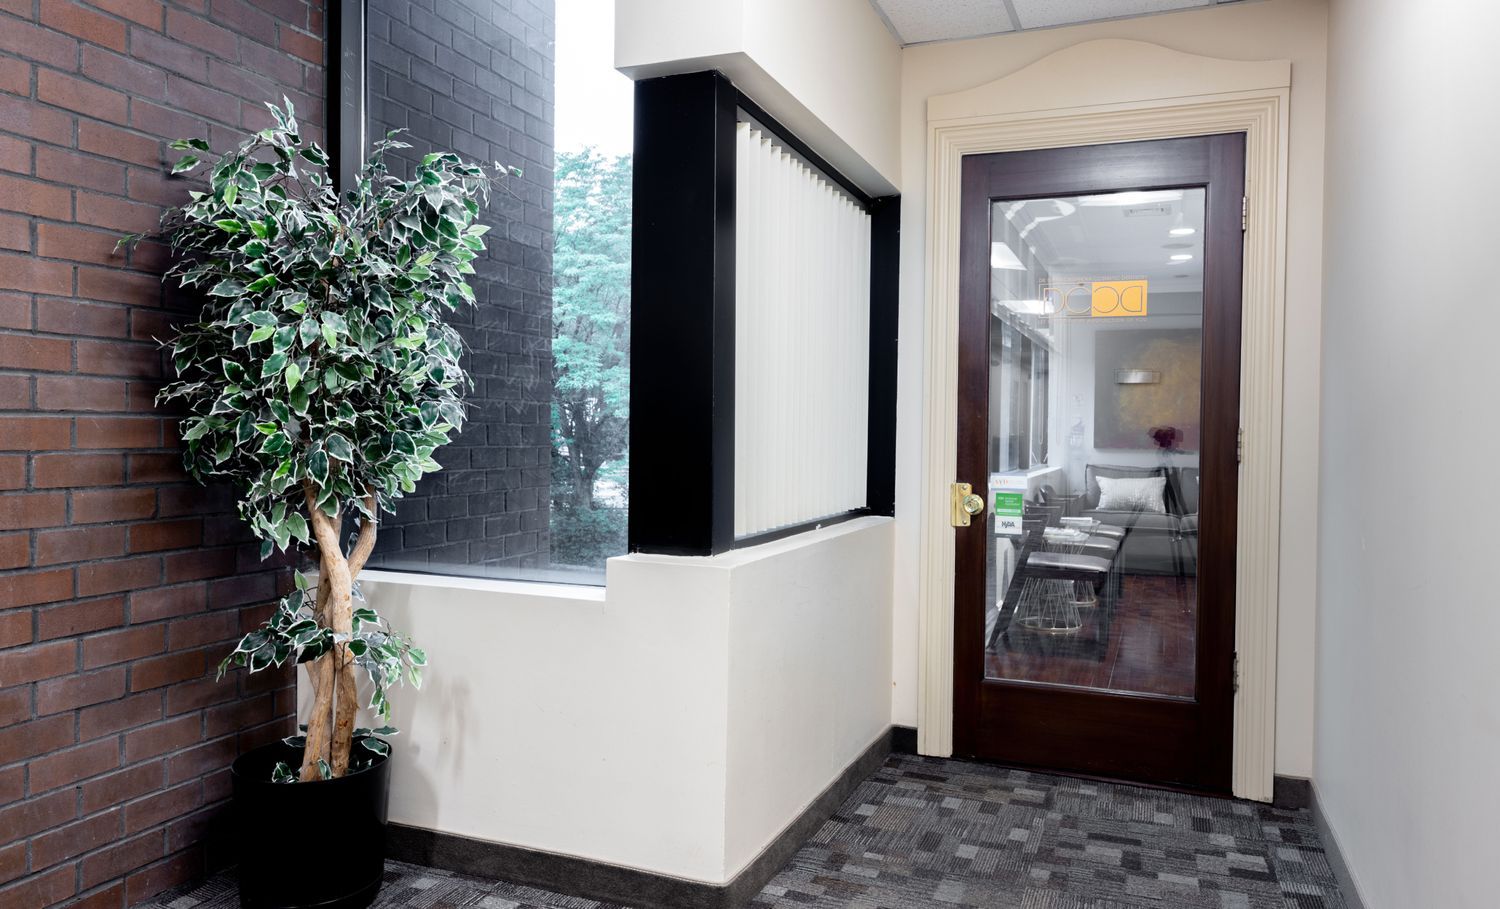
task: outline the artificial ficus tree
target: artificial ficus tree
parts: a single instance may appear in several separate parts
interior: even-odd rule
[[[357,668],[372,681],[371,709],[388,722],[387,688],[404,680],[418,686],[425,655],[368,608],[356,608],[356,580],[374,548],[380,515],[427,473],[440,469],[432,453],[462,427],[468,378],[460,365],[462,341],[443,314],[475,302],[467,280],[487,229],[476,218],[498,175],[444,152],[423,156],[408,180],[389,172],[386,153],[407,146],[390,136],[374,146],[352,189],[340,196],[329,182],[325,152],[300,136],[291,102],[269,106],[275,123],[223,155],[211,156],[206,141],[191,138],[173,144],[187,153],[172,170],[183,174],[207,165],[208,187],[162,217],[176,259],[166,276],[204,295],[203,312],[169,342],[177,378],[158,397],[187,409],[181,425],[186,469],[200,481],[227,480],[237,488],[239,513],[262,542],[262,558],[298,544],[313,546],[319,570],[316,586],[297,573],[296,588],[263,626],[246,636],[220,667],[247,666],[250,671],[306,661],[314,695],[300,772],[278,767],[278,779],[306,781],[340,776],[389,747],[378,736],[394,729],[355,729]]]

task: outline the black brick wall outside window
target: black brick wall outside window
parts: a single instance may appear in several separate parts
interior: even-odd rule
[[[582,472],[569,468],[580,447],[569,445],[579,394],[571,391],[572,407],[556,398],[563,366],[554,361],[554,337],[616,356],[628,350],[628,337],[600,347],[600,341],[570,338],[582,321],[554,307],[554,259],[558,238],[553,221],[560,167],[578,160],[555,148],[558,6],[585,0],[368,0],[366,28],[366,135],[372,141],[397,128],[412,147],[399,153],[408,164],[430,151],[454,151],[474,161],[520,167],[522,175],[504,180],[481,219],[492,228],[471,280],[479,304],[455,316],[469,349],[467,367],[474,381],[469,424],[437,457],[444,469],[425,478],[383,527],[371,567],[441,573],[601,582],[604,557],[624,552],[624,451]],[[602,395],[587,400],[584,410],[614,407],[622,412],[582,431],[623,440],[624,400],[609,406]],[[609,159],[619,170],[607,193],[629,213],[629,158]],[[628,287],[629,243],[611,254]],[[606,312],[629,311],[626,301],[602,304]],[[623,388],[623,362],[607,387]],[[602,246],[589,237],[590,253]]]

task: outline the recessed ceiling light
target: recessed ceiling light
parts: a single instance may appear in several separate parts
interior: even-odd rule
[[[991,268],[999,270],[1026,270],[1026,267],[1011,248],[1004,241],[994,241],[991,247]]]
[[[1127,206],[1181,201],[1183,194],[1181,190],[1162,190],[1158,191],[1126,191],[1104,194],[1083,196],[1078,199],[1080,205],[1094,207],[1104,207]]]
[[[1026,300],[1009,300],[999,301],[999,306],[1021,315],[1052,315],[1052,309],[1046,301],[1034,299]]]
[[[1175,227],[1169,230],[1169,235],[1176,237],[1181,237],[1190,236],[1196,233],[1196,229],[1192,227],[1185,227]]]
[[[1194,258],[1192,254],[1184,253],[1177,254],[1170,255],[1170,260],[1176,262],[1183,262],[1191,260]]]

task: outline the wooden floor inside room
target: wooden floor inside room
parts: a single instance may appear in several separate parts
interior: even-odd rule
[[[1195,578],[1151,575],[1124,575],[1116,603],[1080,609],[1084,627],[1070,634],[1045,634],[1013,626],[999,636],[985,654],[986,676],[992,678],[1186,698],[1194,697],[1194,657],[1196,645],[1197,598]]]

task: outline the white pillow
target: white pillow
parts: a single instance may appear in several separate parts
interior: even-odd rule
[[[1100,488],[1099,510],[1165,513],[1164,494],[1166,478],[1161,476],[1130,478],[1109,478],[1100,476],[1096,478]]]

